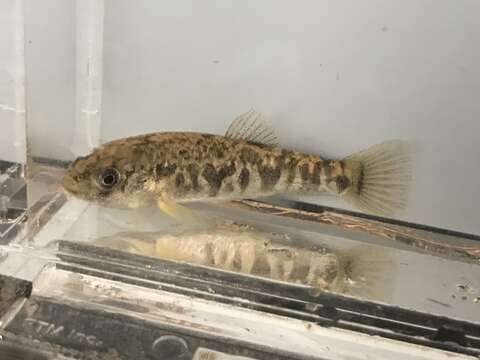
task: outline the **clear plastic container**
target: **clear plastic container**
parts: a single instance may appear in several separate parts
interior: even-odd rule
[[[480,202],[478,144],[480,105],[475,96],[480,92],[478,14],[480,5],[466,1],[430,4],[417,2],[352,4],[320,2],[198,2],[112,1],[5,1],[0,16],[0,244],[3,256],[0,260],[0,273],[32,281],[51,263],[58,263],[69,246],[86,246],[86,252],[107,251],[123,265],[127,255],[183,264],[194,269],[215,269],[255,286],[258,281],[279,282],[290,300],[295,287],[308,288],[311,294],[331,293],[461,320],[480,322]],[[61,180],[71,162],[111,140],[152,132],[187,131],[223,135],[235,117],[252,108],[263,112],[277,134],[281,147],[338,160],[385,140],[402,139],[412,142],[413,178],[407,207],[389,218],[371,216],[334,196],[285,196],[208,204],[200,202],[188,206],[209,220],[199,227],[167,217],[159,208],[116,209],[73,197],[62,189]],[[46,291],[40,287],[36,293],[44,296]]]

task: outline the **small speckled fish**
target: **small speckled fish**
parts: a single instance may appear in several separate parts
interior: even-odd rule
[[[201,230],[186,230],[173,234],[158,232],[125,232],[95,240],[96,245],[153,257],[158,257],[218,268],[223,270],[263,277],[286,282],[312,286],[316,289],[359,296],[365,298],[385,301],[391,296],[395,265],[391,259],[388,250],[378,247],[361,245],[345,250],[336,250],[323,248],[312,250],[284,244],[290,240],[283,234],[275,234],[257,230],[247,225],[227,224],[219,224],[212,228]]]
[[[392,141],[377,145],[341,160],[331,160],[312,155],[280,148],[275,143],[276,137],[257,112],[250,111],[235,119],[224,136],[184,132],[171,132],[147,134],[112,141],[95,150],[87,156],[76,159],[63,179],[63,187],[69,192],[81,198],[108,206],[132,208],[156,204],[168,214],[178,218],[189,212],[178,203],[190,201],[241,199],[285,193],[303,194],[332,193],[344,199],[358,209],[375,214],[389,216],[406,205],[410,173],[410,160],[405,143],[401,141]]]

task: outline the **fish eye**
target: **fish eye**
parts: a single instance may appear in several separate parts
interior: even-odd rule
[[[117,169],[113,168],[106,168],[100,176],[100,183],[102,187],[107,188],[111,188],[117,184],[119,182],[120,178],[120,174]]]

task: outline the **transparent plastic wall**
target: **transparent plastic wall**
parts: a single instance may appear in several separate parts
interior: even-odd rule
[[[24,41],[24,5],[22,1],[6,1],[1,1],[0,22],[0,245],[6,243],[7,236],[15,232],[24,217],[26,206],[26,195],[24,191],[24,167],[26,160],[25,122],[25,84]]]
[[[2,1],[2,10],[0,13],[0,24],[1,28],[0,35],[0,124],[1,128],[0,135],[0,160],[2,160],[24,164],[26,159],[25,138],[25,91],[24,46],[24,24],[23,1]]]
[[[480,190],[476,180],[480,174],[478,141],[480,105],[476,98],[480,90],[479,47],[480,34],[476,17],[480,4],[470,1],[444,2],[411,0],[401,3],[306,1],[301,3],[268,1],[225,2],[211,1],[200,4],[196,2],[139,1],[134,4],[128,1],[27,1],[27,49],[29,130],[33,155],[55,159],[70,160],[102,142],[118,138],[147,132],[183,130],[222,134],[235,116],[251,108],[264,112],[277,131],[283,146],[330,157],[341,157],[386,140],[401,138],[414,143],[414,180],[408,209],[397,215],[398,219],[479,234]],[[347,208],[346,203],[318,196],[310,201]]]

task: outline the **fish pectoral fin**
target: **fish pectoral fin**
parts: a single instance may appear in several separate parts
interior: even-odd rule
[[[263,115],[252,109],[247,112],[238,116],[231,124],[227,130],[225,137],[233,139],[242,140],[254,143],[261,144],[273,147],[278,145],[277,137],[273,129],[266,121]]]
[[[205,222],[205,220],[201,217],[194,211],[184,206],[179,204],[173,200],[165,198],[160,198],[157,202],[158,207],[165,213],[176,220],[181,222],[185,222],[197,224]]]

